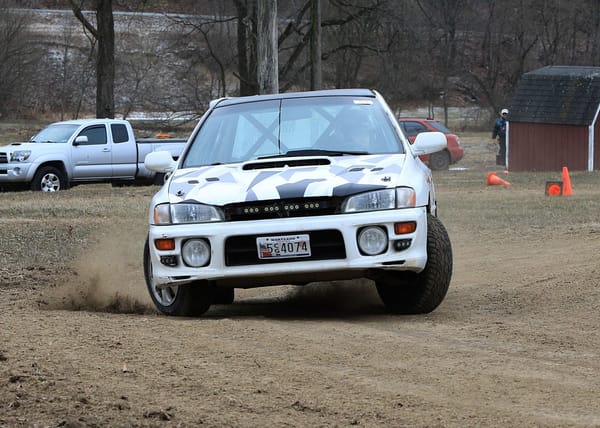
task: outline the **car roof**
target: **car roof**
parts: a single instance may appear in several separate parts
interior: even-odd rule
[[[100,119],[94,118],[87,119],[77,119],[55,122],[51,125],[59,124],[64,125],[79,125],[77,126],[84,125],[92,124],[111,123],[125,123],[127,120],[119,119],[114,119],[104,118]]]
[[[211,101],[211,106],[222,106],[239,104],[260,101],[298,98],[319,97],[344,96],[376,97],[374,90],[359,88],[354,89],[334,89],[313,91],[293,92],[272,94],[258,95],[239,97],[223,98]]]
[[[425,118],[407,117],[401,117],[397,119],[400,121],[422,121],[429,122],[433,121],[436,122],[440,122],[436,119]]]

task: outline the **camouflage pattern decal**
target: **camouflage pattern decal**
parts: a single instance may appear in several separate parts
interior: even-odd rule
[[[383,155],[334,157],[328,158],[332,164],[311,166],[255,169],[243,170],[243,164],[220,165],[180,170],[175,172],[170,185],[171,202],[193,201],[220,206],[232,203],[262,200],[271,200],[307,197],[344,196],[371,190],[393,187],[401,183],[400,178],[405,155],[397,154]]]

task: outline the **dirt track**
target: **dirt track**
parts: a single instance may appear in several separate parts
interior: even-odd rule
[[[539,197],[530,177],[511,176],[513,188],[470,187],[456,191],[462,179],[457,170],[437,174],[441,218],[448,229],[454,248],[454,274],[448,297],[437,310],[426,316],[387,316],[369,284],[335,283],[298,289],[286,287],[239,291],[232,306],[216,306],[200,319],[177,319],[156,315],[146,295],[140,269],[143,224],[126,232],[127,241],[112,247],[108,244],[126,231],[103,237],[91,248],[81,248],[83,261],[66,268],[33,265],[17,271],[1,267],[0,287],[0,426],[371,426],[450,427],[511,426],[600,427],[600,303],[599,264],[598,177],[581,176],[588,184],[580,185],[574,177],[575,193],[570,200]],[[512,219],[480,214],[488,207],[491,213],[506,208]],[[578,209],[572,213],[555,214],[569,209],[570,204]],[[3,219],[3,228],[11,228],[10,220]]]

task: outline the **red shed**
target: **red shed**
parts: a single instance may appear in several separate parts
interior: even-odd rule
[[[600,67],[549,66],[523,74],[509,109],[507,143],[508,168],[513,171],[556,171],[565,166],[572,170],[600,170],[600,122],[598,118],[600,111]]]

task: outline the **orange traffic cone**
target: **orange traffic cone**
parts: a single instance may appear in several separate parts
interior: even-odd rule
[[[497,176],[498,175],[494,172],[489,172],[487,175],[486,184],[489,185],[500,185],[509,186],[512,184],[505,180],[504,180]]]
[[[567,195],[572,195],[572,188],[569,173],[567,168],[566,166],[562,168],[562,180],[563,184],[562,191],[562,195],[569,196]]]

